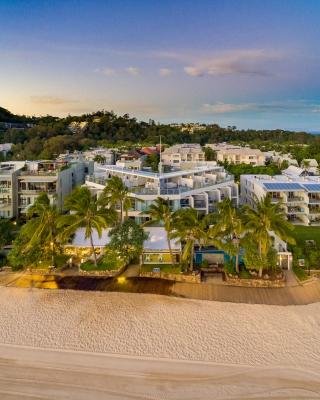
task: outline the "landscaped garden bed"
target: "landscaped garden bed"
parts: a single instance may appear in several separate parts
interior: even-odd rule
[[[113,252],[109,252],[98,260],[97,265],[92,260],[88,260],[80,265],[80,274],[85,275],[102,275],[113,276],[119,274],[126,265],[123,259],[119,258]]]
[[[143,277],[158,278],[176,281],[180,282],[184,282],[201,283],[201,278],[200,273],[196,272],[190,273],[183,272],[181,265],[163,264],[143,264],[140,269],[140,276]]]

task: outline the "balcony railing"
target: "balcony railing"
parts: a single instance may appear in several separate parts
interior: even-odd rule
[[[38,188],[28,189],[30,188],[19,188],[19,193],[27,193],[36,194],[46,192],[44,193],[50,194],[54,194],[56,193],[56,189]]]
[[[300,202],[305,201],[305,198],[301,196],[296,196],[294,197],[287,197],[286,202]]]
[[[0,201],[0,208],[3,208],[10,207],[12,203],[12,201]]]
[[[0,188],[0,193],[11,193],[11,188],[6,188],[2,187],[4,188]]]
[[[309,204],[320,204],[320,198],[309,198]]]
[[[61,170],[50,170],[46,171],[22,171],[20,172],[20,176],[56,176]]]
[[[318,208],[309,208],[309,214],[320,214],[320,207]]]

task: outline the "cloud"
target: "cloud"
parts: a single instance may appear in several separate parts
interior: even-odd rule
[[[196,67],[184,67],[184,71],[185,71],[187,75],[195,77],[196,76],[203,76],[204,74],[204,73],[200,68]]]
[[[202,105],[201,110],[204,113],[212,114],[237,113],[237,112],[254,111],[262,113],[296,113],[320,113],[320,105],[301,100],[295,101],[274,102],[268,103],[230,103],[218,102],[211,104],[206,103]]]
[[[60,97],[48,96],[31,96],[30,99],[32,104],[41,104],[46,105],[44,104],[51,105],[61,105],[65,104],[78,103],[78,101],[77,100]]]
[[[131,67],[133,66],[126,68],[127,73],[128,73],[133,76],[136,76],[140,74],[140,69],[136,67]]]
[[[218,76],[238,74],[246,75],[269,76],[274,74],[273,71],[272,64],[280,60],[284,57],[284,54],[272,50],[256,49],[250,49],[248,50],[239,50],[227,51],[205,56],[191,56],[191,60],[189,61],[189,65],[185,66],[184,70],[187,75],[194,77],[205,76]]]
[[[107,76],[111,76],[116,74],[116,71],[112,68],[107,67],[103,69],[102,68],[101,73]]]
[[[168,68],[160,68],[159,71],[159,75],[163,77],[166,77],[172,74],[171,73],[172,71]]]
[[[246,103],[242,104],[236,104],[228,103],[218,102],[214,104],[204,104],[202,107],[202,111],[208,113],[231,113],[257,109],[255,104]]]

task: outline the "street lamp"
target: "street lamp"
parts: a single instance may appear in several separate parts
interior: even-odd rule
[[[236,248],[237,253],[236,256],[235,263],[236,271],[238,274],[239,270],[239,259],[238,261],[239,245],[240,241],[239,239],[235,234],[232,239],[232,242]]]
[[[52,241],[50,242],[51,250],[51,254],[52,264],[52,268],[53,268],[55,267],[54,262],[54,242]]]

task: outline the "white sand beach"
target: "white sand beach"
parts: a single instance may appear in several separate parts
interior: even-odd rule
[[[0,369],[8,374],[11,368],[10,382],[15,382],[17,369],[12,368],[12,362],[17,362],[34,377],[30,381],[37,377],[29,371],[46,363],[47,370],[65,369],[64,380],[70,375],[70,381],[66,387],[75,382],[71,378],[76,370],[78,379],[85,370],[93,381],[90,399],[110,398],[187,399],[247,399],[252,398],[307,399],[320,398],[320,303],[304,306],[274,306],[225,303],[179,299],[156,295],[28,289],[0,287]],[[21,390],[15,389],[16,397],[10,392],[11,385],[0,376],[0,398],[20,398]],[[52,396],[51,392],[33,398],[63,399],[63,393]],[[18,346],[33,347],[27,358],[22,359],[23,350]],[[75,396],[70,398],[86,398],[75,390]],[[60,356],[44,356],[46,351]],[[97,376],[104,382],[110,382],[104,388]],[[41,385],[35,385],[34,390],[40,390]],[[31,389],[28,399],[35,393]],[[123,390],[128,384],[131,390]],[[56,375],[48,372],[51,377]],[[139,376],[134,378],[136,372]]]

